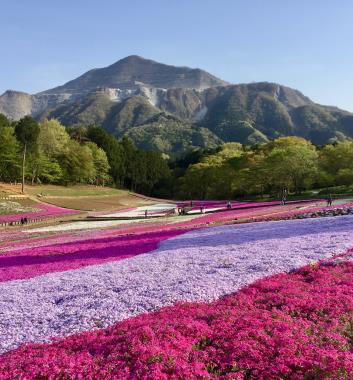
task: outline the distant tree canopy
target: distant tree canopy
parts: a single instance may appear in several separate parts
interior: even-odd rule
[[[277,195],[284,189],[297,193],[314,188],[323,188],[335,186],[349,185],[353,186],[353,141],[348,141],[327,145],[319,149],[304,139],[297,137],[281,137],[265,144],[249,147],[234,143],[223,144],[216,153],[203,155],[197,163],[190,164],[184,173],[177,180],[176,192],[180,198],[235,198],[240,196],[268,194]]]
[[[126,137],[119,141],[114,137],[98,127],[89,127],[87,133],[87,137],[94,142],[106,152],[111,169],[111,175],[117,185],[128,188],[132,190],[150,194],[155,185],[164,178],[170,176],[170,171],[167,162],[163,157],[161,153],[144,151],[137,149],[133,143]]]
[[[245,145],[235,142],[227,143],[211,149],[192,149],[183,156],[173,161],[161,153],[138,149],[129,138],[125,137],[119,140],[99,127],[91,126],[79,126],[67,128],[55,119],[45,120],[40,123],[29,117],[25,117],[17,122],[12,122],[0,113],[0,181],[8,182],[21,181],[23,172],[25,182],[64,184],[86,183],[98,185],[111,185],[143,193],[163,197],[212,199],[226,199],[267,194],[277,196],[285,189],[297,193],[314,188],[318,189],[338,187],[353,188],[353,141],[334,142],[318,148],[305,139],[297,137],[281,137],[270,141],[255,139],[254,145]],[[244,124],[243,128],[250,128]]]
[[[46,120],[39,124],[33,119],[27,116],[15,123],[11,123],[1,114],[0,121],[0,180],[11,182],[19,181],[21,177],[21,172],[24,171],[24,179],[33,183],[54,183],[58,184],[79,183],[103,184],[110,181],[109,172],[109,164],[105,152],[92,142],[81,144],[70,137],[65,127],[56,120]]]

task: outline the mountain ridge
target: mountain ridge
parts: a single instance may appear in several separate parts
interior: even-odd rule
[[[133,55],[124,58],[106,67],[93,69],[62,85],[33,95],[14,91],[6,91],[0,98],[0,112],[13,119],[18,119],[28,113],[39,119],[47,118],[56,118],[66,125],[98,125],[118,137],[128,135],[142,148],[160,147],[166,153],[178,153],[177,145],[183,151],[196,146],[198,141],[201,147],[207,146],[207,139],[212,147],[218,142],[234,141],[246,144],[261,143],[280,136],[293,135],[304,137],[318,144],[353,138],[353,114],[333,106],[324,106],[316,103],[299,91],[276,83],[266,82],[231,84],[222,80],[203,70],[164,64]],[[177,143],[176,136],[185,141]],[[172,115],[166,118],[162,115]]]

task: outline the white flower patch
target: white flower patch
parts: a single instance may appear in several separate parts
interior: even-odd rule
[[[18,213],[33,212],[37,212],[41,210],[33,207],[24,206],[17,202],[9,201],[3,201],[5,202],[0,202],[0,214],[9,214]]]
[[[137,209],[126,211],[121,211],[119,212],[102,215],[100,216],[105,217],[142,217],[146,214],[145,213],[146,210],[149,215],[165,215],[165,213],[170,211],[178,207],[174,204],[154,204],[156,205],[142,206],[135,208]]]

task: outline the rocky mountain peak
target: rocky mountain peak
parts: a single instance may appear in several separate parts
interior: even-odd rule
[[[203,89],[211,87],[227,85],[226,82],[200,69],[194,69],[186,67],[180,67],[164,64],[135,55],[131,55],[118,61],[107,67],[90,70],[79,77],[61,86],[45,91],[39,94],[60,94],[64,93],[76,95],[81,93],[84,94],[98,88],[111,88],[123,90],[129,89],[134,91],[137,86],[142,84],[153,87],[167,89],[174,88]]]
[[[28,114],[32,114],[33,102],[33,98],[30,94],[23,92],[11,90],[7,90],[4,94],[0,96],[0,113],[4,114],[11,119],[16,120]]]

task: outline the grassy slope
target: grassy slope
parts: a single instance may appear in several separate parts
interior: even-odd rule
[[[98,187],[90,185],[62,186],[52,185],[37,185],[33,186],[27,185],[25,190],[30,198],[49,203],[62,207],[70,208],[87,211],[94,211],[115,210],[155,203],[152,199],[144,198],[124,190],[116,189],[108,187]],[[0,184],[0,192],[7,194],[20,194],[20,185]]]
[[[92,196],[98,196],[120,195],[128,193],[124,190],[116,189],[108,187],[99,187],[88,185],[63,186],[53,185],[35,185],[33,186],[26,186],[26,192],[31,195],[34,196],[42,195],[46,197],[69,197]]]

